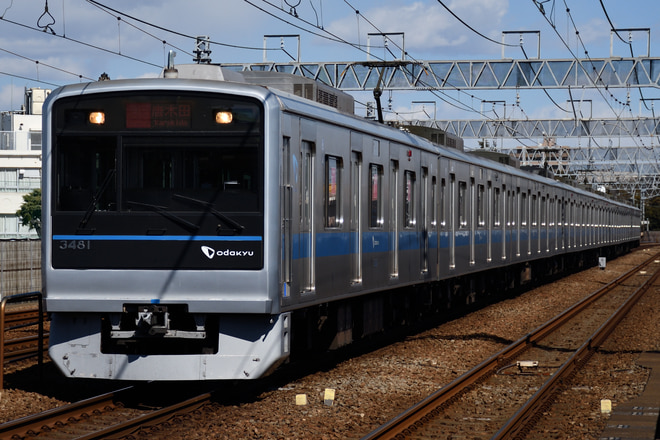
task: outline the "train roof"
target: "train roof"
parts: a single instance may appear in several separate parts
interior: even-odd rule
[[[293,89],[295,81],[283,79],[294,75],[264,72],[246,74],[211,65],[194,65],[177,65],[179,73],[175,82],[164,73],[160,78],[114,80],[68,85],[53,91],[47,99],[46,106],[55,99],[64,96],[72,96],[95,92],[127,91],[139,88],[146,90],[159,90],[174,89],[183,84],[202,90],[212,91],[217,85],[218,81],[228,83],[242,91],[265,100],[269,94],[276,96],[284,110],[343,126],[427,151],[455,160],[468,163],[489,169],[499,169],[513,176],[537,181],[544,184],[630,208],[631,206],[592,192],[541,176],[498,162],[434,143],[427,139],[398,128],[354,115],[352,111],[352,97],[350,102],[351,112],[305,96],[304,89]],[[309,79],[303,78],[302,84],[309,84]],[[339,90],[339,94],[347,95]]]

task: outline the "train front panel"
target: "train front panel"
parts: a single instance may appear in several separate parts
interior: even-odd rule
[[[65,87],[52,94],[45,111],[44,172],[44,267],[45,304],[52,317],[50,357],[67,376],[134,380],[185,380],[253,378],[266,373],[288,356],[288,314],[279,314],[277,270],[267,270],[269,264],[278,264],[278,244],[278,225],[265,219],[279,217],[278,206],[267,195],[267,188],[277,188],[277,172],[266,171],[266,163],[277,169],[277,146],[272,154],[268,145],[280,136],[267,136],[269,126],[278,126],[278,107],[267,104],[267,94],[260,88],[201,81],[160,79]]]

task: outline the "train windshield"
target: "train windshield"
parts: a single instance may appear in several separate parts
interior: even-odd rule
[[[263,233],[263,168],[264,146],[262,105],[258,101],[234,96],[185,93],[161,94],[104,94],[62,99],[53,105],[52,173],[53,261],[56,267],[178,268],[258,268],[262,266],[261,244]],[[137,247],[145,251],[134,257],[126,257],[126,251]],[[224,250],[234,254],[235,258],[215,258]]]

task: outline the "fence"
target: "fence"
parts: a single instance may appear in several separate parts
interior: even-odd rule
[[[40,291],[42,286],[41,281],[41,240],[2,240],[0,243],[0,298],[21,293],[29,292]]]

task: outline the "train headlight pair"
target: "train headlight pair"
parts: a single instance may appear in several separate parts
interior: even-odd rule
[[[230,111],[226,111],[222,110],[220,111],[216,111],[215,116],[215,122],[218,124],[228,124],[232,123],[233,119],[233,113]],[[104,111],[91,111],[88,116],[88,120],[91,124],[96,125],[104,125],[106,117]]]

